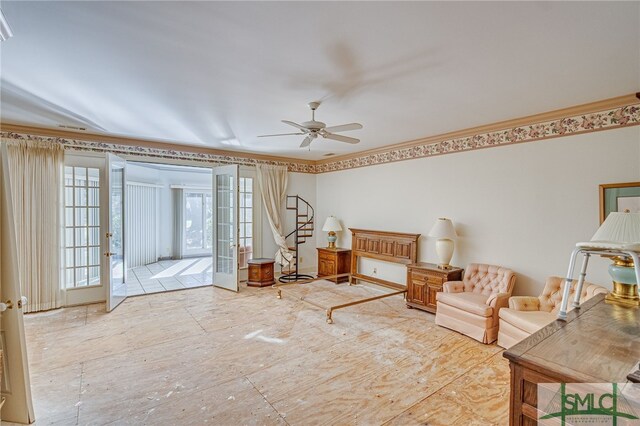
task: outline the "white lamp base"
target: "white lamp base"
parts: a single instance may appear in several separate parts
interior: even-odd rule
[[[448,269],[450,265],[449,264],[452,258],[454,251],[454,241],[450,239],[438,239],[436,242],[436,252],[438,256],[440,262],[439,267],[442,269]]]

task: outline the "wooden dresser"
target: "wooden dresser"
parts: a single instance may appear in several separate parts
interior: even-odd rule
[[[351,261],[351,250],[342,248],[317,248],[318,254],[318,277],[346,274],[350,273]],[[329,280],[336,283],[345,282],[349,280],[348,276],[331,279]]]
[[[436,293],[442,291],[444,282],[461,280],[463,275],[463,269],[454,267],[446,270],[438,268],[436,264],[420,262],[407,265],[407,288],[406,303],[409,308],[416,308],[436,313]]]
[[[537,425],[537,383],[623,383],[627,381],[627,375],[637,368],[640,358],[640,309],[617,306],[604,302],[604,295],[599,294],[587,301],[578,309],[569,312],[566,322],[557,320],[532,335],[504,352],[503,356],[510,360],[511,378],[510,425]]]

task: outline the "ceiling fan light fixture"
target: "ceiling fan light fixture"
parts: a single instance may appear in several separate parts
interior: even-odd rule
[[[362,125],[358,123],[351,123],[328,127],[322,122],[315,120],[315,110],[320,106],[320,102],[311,102],[307,104],[311,110],[312,116],[310,121],[305,121],[300,124],[286,120],[280,120],[284,123],[299,129],[302,133],[275,134],[273,135],[260,135],[257,137],[268,137],[301,134],[306,135],[299,148],[310,147],[311,142],[319,136],[323,138],[353,144],[361,142],[356,138],[335,134],[337,132],[356,130],[363,129]]]

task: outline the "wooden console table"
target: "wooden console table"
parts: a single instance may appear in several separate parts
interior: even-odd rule
[[[504,352],[503,356],[510,360],[511,378],[510,425],[537,425],[537,383],[627,383],[627,376],[636,369],[640,360],[640,309],[624,307],[604,302],[604,294],[595,296],[576,309],[568,313],[567,321],[555,321]]]

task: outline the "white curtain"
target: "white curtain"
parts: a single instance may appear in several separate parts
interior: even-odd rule
[[[24,308],[24,312],[32,312],[58,308],[63,304],[63,293],[61,287],[61,260],[62,180],[64,161],[64,153],[61,145],[48,142],[3,140],[6,144],[9,184],[13,206],[13,213],[18,254],[18,265],[22,296],[27,296],[28,302]]]
[[[172,259],[183,259],[184,221],[184,191],[180,188],[172,188],[173,198],[173,213],[174,217],[173,242]]]
[[[259,185],[269,221],[275,241],[279,248],[275,255],[275,261],[284,267],[288,267],[293,259],[293,255],[288,248],[286,243],[284,231],[284,222],[281,212],[283,201],[285,200],[288,181],[288,172],[286,166],[277,166],[257,164],[257,180]]]
[[[158,260],[158,211],[157,200],[158,188],[152,186],[131,182],[127,183],[126,204],[126,227],[127,231],[126,248],[127,266],[131,268],[155,262]]]

